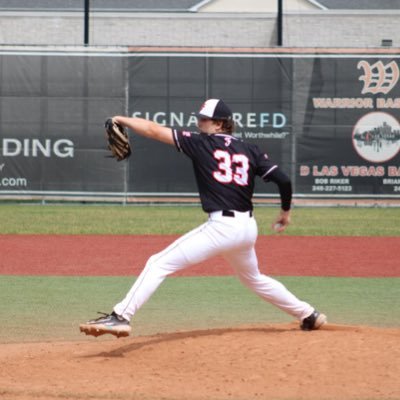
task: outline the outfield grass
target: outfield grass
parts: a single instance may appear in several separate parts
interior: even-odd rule
[[[182,234],[197,226],[206,220],[207,216],[199,206],[131,206],[109,205],[20,205],[0,204],[0,234]],[[351,236],[400,236],[400,208],[294,208],[292,215],[292,223],[284,234],[291,235],[328,235]],[[258,222],[260,234],[271,234],[270,226],[280,210],[276,207],[256,207],[255,214]]]
[[[78,324],[96,316],[96,311],[110,312],[112,306],[124,296],[134,279],[118,277],[29,277],[3,276],[0,280],[0,317],[3,322],[0,328],[0,342],[42,341],[51,340],[81,340],[84,336],[78,331]],[[145,335],[177,331],[229,327],[247,324],[257,324],[289,322],[294,319],[262,300],[240,284],[235,277],[188,277],[184,278],[168,278],[154,295],[137,314],[132,322],[135,335]],[[400,279],[332,278],[278,277],[280,281],[301,298],[315,304],[326,312],[332,322],[340,324],[374,325],[380,327],[400,327],[400,303],[397,299]]]

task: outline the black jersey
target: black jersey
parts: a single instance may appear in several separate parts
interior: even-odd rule
[[[192,160],[203,210],[207,212],[226,210],[248,211],[253,209],[252,200],[254,189],[255,177],[258,176],[267,181],[270,173],[277,169],[277,165],[273,164],[266,155],[255,145],[243,141],[227,134],[210,134],[173,130],[173,136],[177,150],[183,152]]]

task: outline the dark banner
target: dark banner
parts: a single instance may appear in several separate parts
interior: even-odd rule
[[[391,58],[317,58],[308,62],[311,72],[310,85],[304,117],[303,129],[296,133],[297,155],[296,189],[297,193],[321,195],[395,195],[400,193],[400,170],[399,166],[400,132],[400,93],[398,60]]]
[[[103,124],[107,117],[118,114],[143,117],[176,129],[196,130],[196,113],[206,98],[222,98],[233,109],[237,137],[255,143],[291,176],[296,194],[303,196],[384,196],[400,194],[399,150],[400,146],[400,94],[398,58],[359,56],[295,56],[229,54],[110,54],[106,53],[88,54],[0,53],[0,196],[17,195],[21,196],[46,195],[93,197],[179,196],[196,194],[197,190],[189,159],[173,147],[132,135],[133,155],[129,160],[119,163],[107,156]],[[256,196],[277,195],[276,186],[257,181]]]
[[[0,194],[18,193],[22,194],[49,193],[69,193],[88,194],[94,192],[122,192],[126,190],[124,166],[115,164],[111,159],[106,158],[103,122],[108,115],[125,113],[125,77],[124,59],[111,57],[61,56],[38,55],[0,55],[1,76],[0,93]]]
[[[177,57],[163,56],[153,57],[132,58],[130,64],[130,72],[129,107],[130,115],[147,118],[176,129],[196,130],[197,119],[194,114],[207,98],[222,98],[232,109],[236,127],[235,136],[244,140],[256,143],[286,170],[290,171],[291,138],[292,63],[290,59],[239,57]],[[161,192],[170,193],[197,192],[196,186],[189,159],[182,154],[176,154],[176,149],[144,139],[135,138],[135,155],[130,163],[129,179],[129,192]],[[275,185],[265,185],[261,180],[256,187],[256,193],[276,193]]]

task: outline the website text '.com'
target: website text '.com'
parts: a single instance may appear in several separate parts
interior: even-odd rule
[[[27,187],[27,179],[25,178],[11,178],[3,177],[5,178],[0,178],[0,187]]]

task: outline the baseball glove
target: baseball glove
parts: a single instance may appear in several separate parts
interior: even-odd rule
[[[131,155],[131,147],[129,142],[128,135],[124,127],[119,124],[115,122],[110,118],[105,121],[106,138],[108,142],[108,148],[111,152],[113,157],[117,159],[117,161],[121,161],[127,158]]]

